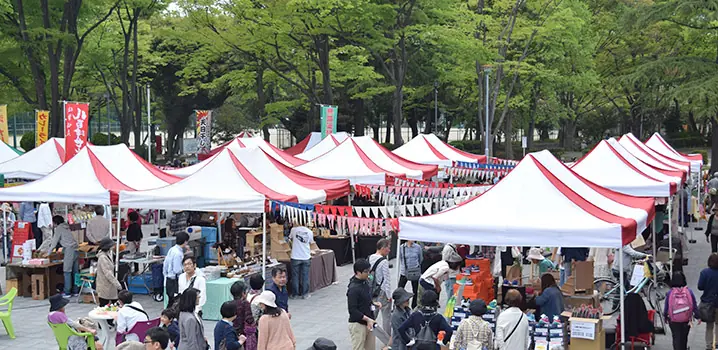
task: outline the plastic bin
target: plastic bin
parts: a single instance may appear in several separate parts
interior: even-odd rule
[[[175,237],[166,237],[164,238],[157,238],[156,241],[156,246],[158,246],[160,251],[160,255],[165,256],[167,255],[170,248],[175,245],[176,239]]]
[[[144,274],[142,275],[132,276],[128,276],[128,290],[135,294],[145,294],[143,295],[151,294],[154,285],[153,280],[152,274]]]

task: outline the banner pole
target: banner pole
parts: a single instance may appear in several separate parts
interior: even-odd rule
[[[147,148],[148,162],[152,163],[151,153],[152,139],[152,131],[151,133],[152,127],[151,112],[150,107],[151,109],[150,98],[150,89],[149,82],[146,87],[147,97],[147,109],[148,131],[148,144]]]

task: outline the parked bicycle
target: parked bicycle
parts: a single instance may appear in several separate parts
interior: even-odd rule
[[[641,271],[640,269],[636,269],[635,266],[643,266],[643,275],[637,283],[631,285],[630,289],[626,289],[626,293],[638,293],[647,301],[652,309],[656,311],[656,329],[659,333],[665,330],[663,305],[666,297],[666,293],[670,288],[667,282],[670,278],[666,265],[660,262],[653,262],[651,258],[634,261],[634,271]],[[608,277],[601,277],[594,280],[594,284],[599,296],[599,301],[603,310],[603,315],[611,315],[618,311],[620,306],[620,288],[618,276],[614,278]],[[623,276],[631,281],[632,276]],[[656,283],[653,278],[654,272],[656,275]],[[638,277],[632,279],[635,283]],[[626,285],[631,284],[626,281]]]

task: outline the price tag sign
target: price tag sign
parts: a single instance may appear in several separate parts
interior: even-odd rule
[[[585,322],[574,320],[570,321],[571,331],[571,338],[577,338],[593,340],[595,339],[595,332],[596,324],[592,322]]]
[[[644,277],[644,268],[643,264],[636,264],[634,266],[631,278],[630,283],[631,286],[635,286],[639,284]]]

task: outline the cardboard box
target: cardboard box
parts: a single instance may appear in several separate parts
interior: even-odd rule
[[[31,278],[32,288],[32,299],[37,300],[43,300],[48,297],[47,293],[46,286],[45,276],[41,274],[33,274]]]
[[[564,295],[571,295],[579,293],[583,293],[591,296],[594,289],[593,261],[583,261],[581,262],[575,262],[572,271],[572,275],[567,278],[565,284],[560,288]]]
[[[275,224],[277,223],[272,223],[271,225],[270,223],[270,228],[269,233],[271,241],[275,241],[275,240],[279,241],[284,239],[284,229],[283,225]]]
[[[577,308],[583,305],[588,305],[595,308],[599,306],[599,298],[598,293],[594,293],[591,295],[584,295],[580,294],[568,295],[564,296],[564,307],[570,307]]]
[[[272,251],[271,253],[271,257],[279,261],[290,261],[291,259],[291,250],[280,250],[276,251]]]
[[[9,292],[12,288],[14,288],[18,289],[18,293],[20,290],[20,288],[18,279],[8,279],[10,280],[6,280],[6,290],[4,291],[5,293]]]
[[[570,350],[605,350],[605,331],[603,328],[603,319],[591,319],[572,317],[569,318],[570,340]]]

